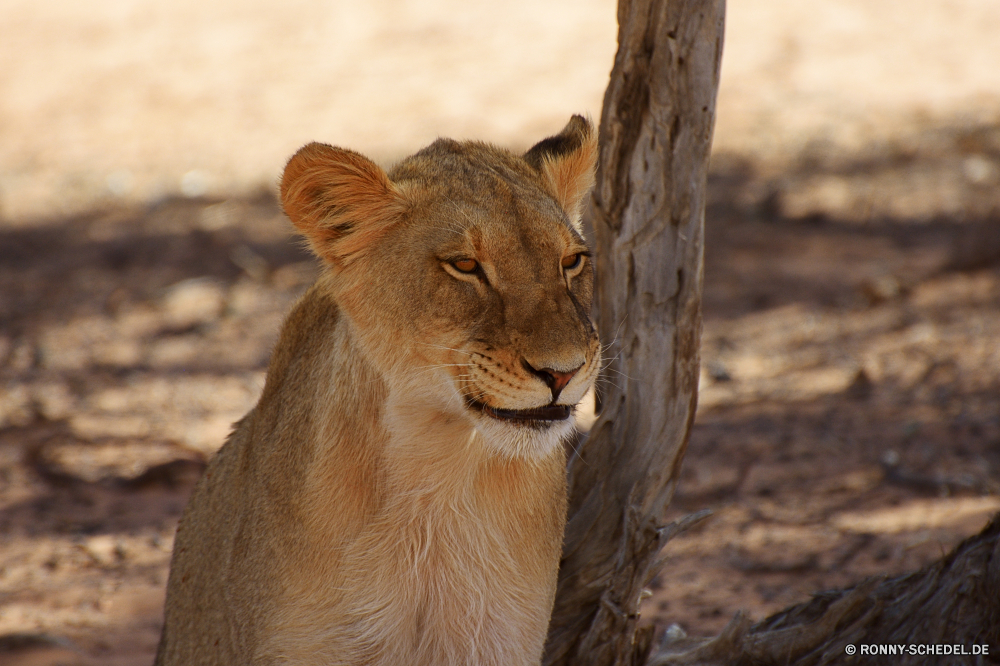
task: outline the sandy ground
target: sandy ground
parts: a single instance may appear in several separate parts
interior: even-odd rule
[[[315,274],[314,264],[290,238],[272,187],[287,156],[308,139],[339,143],[389,162],[441,135],[482,138],[525,147],[583,110],[596,118],[616,45],[613,2],[504,3],[502,12],[461,2],[282,3],[106,1],[90,7],[58,0],[4,2],[0,33],[0,658],[3,664],[149,664],[155,648],[173,529],[194,480],[233,422],[254,403],[281,317]],[[707,220],[704,359],[699,413],[673,511],[678,515],[710,507],[716,516],[668,545],[668,563],[644,609],[644,618],[698,635],[718,631],[741,607],[758,618],[821,589],[920,567],[979,529],[1000,506],[1000,73],[1000,5],[993,0],[816,0],[731,1]]]
[[[597,118],[616,46],[615,4],[607,0],[483,3],[443,0],[347,2],[175,1],[110,0],[84,5],[63,0],[6,0],[0,32],[0,213],[8,224],[21,224],[39,216],[77,212],[117,200],[144,202],[185,192],[231,197],[258,186],[272,187],[287,156],[310,139],[349,146],[385,161],[408,153],[439,136],[483,138],[520,147],[560,126],[571,113],[586,112]],[[892,0],[736,0],[729,3],[727,38],[715,144],[718,150],[775,161],[781,169],[807,146],[858,152],[875,140],[906,139],[925,126],[992,121],[1000,110],[1000,9],[994,0],[914,0],[903,7]]]

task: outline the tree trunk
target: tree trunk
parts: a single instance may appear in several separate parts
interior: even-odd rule
[[[740,613],[716,639],[684,640],[653,649],[650,631],[636,631],[641,591],[657,570],[657,555],[666,541],[686,525],[664,523],[695,413],[701,324],[702,248],[706,177],[722,43],[724,0],[619,0],[619,49],[605,99],[600,129],[601,159],[589,217],[596,237],[598,322],[607,360],[599,420],[569,462],[570,506],[559,584],[544,663],[548,665],[692,666],[863,663],[865,646],[905,646],[908,650],[891,658],[898,664],[1000,663],[1000,514],[979,534],[960,544],[954,552],[919,572],[889,579],[873,578],[845,590],[825,592],[754,625]],[[927,646],[960,646],[971,654],[926,654]]]
[[[619,47],[600,122],[600,164],[589,216],[596,238],[598,324],[607,360],[600,415],[588,438],[580,443],[569,464],[570,505],[560,577],[544,663],[553,666],[694,666],[862,663],[869,659],[862,646],[907,646],[907,652],[891,657],[896,664],[1000,663],[1000,516],[937,563],[909,576],[870,579],[848,589],[823,593],[755,624],[740,613],[719,637],[675,642],[652,651],[652,633],[636,631],[641,591],[656,572],[658,553],[667,540],[699,516],[665,526],[664,515],[674,490],[696,407],[701,322],[702,246],[707,168],[722,45],[724,0],[619,0]],[[962,646],[969,655],[926,654],[927,645]]]
[[[600,129],[600,163],[589,215],[596,235],[597,319],[606,359],[600,417],[569,464],[570,506],[559,584],[544,664],[553,665],[644,664],[651,642],[651,632],[636,633],[640,594],[654,573],[661,546],[682,526],[665,524],[666,509],[673,494],[696,408],[701,320],[703,233],[707,170],[722,47],[724,0],[619,0],[619,47],[604,103]]]

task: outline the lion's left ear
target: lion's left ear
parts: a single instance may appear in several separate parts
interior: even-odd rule
[[[540,173],[550,192],[565,211],[577,232],[582,230],[581,219],[583,198],[590,190],[594,184],[598,151],[597,134],[589,121],[582,116],[574,115],[560,133],[541,141],[525,153],[524,159]]]

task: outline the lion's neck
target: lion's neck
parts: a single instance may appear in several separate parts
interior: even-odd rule
[[[475,492],[473,488],[495,454],[489,452],[469,420],[453,404],[448,406],[445,392],[429,390],[427,373],[408,383],[388,376],[371,357],[350,321],[341,314],[324,332],[328,341],[321,354],[304,350],[291,353],[288,370],[272,367],[273,379],[308,389],[312,413],[306,421],[311,423],[302,442],[314,462],[309,474],[314,488],[343,485],[345,474],[367,479],[364,491],[395,498],[420,498],[421,503],[452,504],[464,494]],[[308,295],[300,306],[317,317],[333,304],[328,300],[322,309],[311,306]]]
[[[426,501],[449,501],[470,491],[488,458],[479,435],[466,418],[449,412],[438,402],[431,398],[415,397],[412,391],[401,388],[390,390],[383,415],[383,420],[388,434],[383,456],[387,481],[396,495],[420,496]]]

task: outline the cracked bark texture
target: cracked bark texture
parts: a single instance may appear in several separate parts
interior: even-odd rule
[[[569,463],[570,505],[559,583],[544,662],[548,665],[620,665],[644,663],[651,647],[651,629],[637,631],[641,591],[656,572],[660,549],[684,524],[665,524],[665,513],[674,491],[696,408],[701,324],[703,234],[707,173],[723,39],[724,0],[621,0],[618,7],[619,46],[604,102],[600,127],[600,163],[588,217],[596,236],[597,319],[607,364],[601,388],[600,415],[588,438],[579,445]]]

